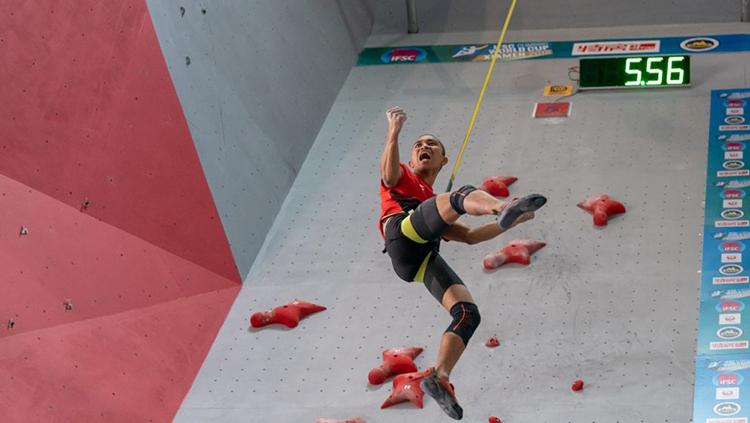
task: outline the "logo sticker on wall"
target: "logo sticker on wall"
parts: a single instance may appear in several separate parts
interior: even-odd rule
[[[716,307],[717,312],[739,312],[743,311],[745,307],[744,303],[737,301],[724,301],[717,304]]]
[[[714,413],[720,416],[726,417],[731,416],[738,414],[741,410],[741,406],[739,404],[732,402],[724,402],[715,405],[713,409]]]
[[[418,48],[394,48],[384,53],[381,57],[381,61],[384,63],[416,63],[424,61],[427,57],[427,53],[424,49]]]
[[[679,46],[684,50],[692,52],[703,52],[713,50],[719,46],[719,41],[713,38],[703,37],[698,37],[685,40]]]
[[[733,142],[728,142],[722,145],[722,149],[725,151],[741,151],[745,149],[745,144],[741,143]]]
[[[742,210],[734,209],[728,209],[730,210],[726,210],[721,213],[722,218],[729,220],[734,220],[742,218],[744,216],[744,212]]]
[[[743,331],[738,327],[725,327],[717,330],[717,336],[722,339],[729,340],[736,339],[743,335]]]
[[[721,198],[726,199],[740,199],[745,197],[746,195],[745,191],[740,189],[725,189],[720,193]]]
[[[740,169],[744,167],[744,162],[739,160],[730,160],[724,162],[723,165],[724,168],[729,170],[733,170]]]
[[[750,134],[734,134],[730,135],[724,134],[722,134],[717,136],[717,140],[727,142],[744,142],[750,140]]]
[[[719,270],[719,272],[723,275],[727,276],[731,276],[736,275],[741,273],[745,270],[744,269],[741,265],[737,264],[730,264],[722,266]]]
[[[727,107],[725,111],[727,116],[739,116],[744,115],[744,108],[742,107]]]
[[[572,56],[591,55],[623,54],[634,53],[658,53],[660,50],[660,40],[645,40],[643,41],[621,41],[599,42],[573,43]]]
[[[734,252],[742,252],[746,249],[744,243],[737,241],[724,241],[719,246],[719,251],[727,253]]]
[[[725,107],[730,108],[743,108],[745,105],[745,101],[740,99],[735,99],[733,100],[726,100],[724,103]]]
[[[744,379],[741,374],[735,373],[720,373],[713,378],[713,384],[716,386],[727,387],[739,386],[743,383]]]
[[[737,125],[745,123],[745,119],[743,116],[735,115],[730,115],[732,116],[727,116],[724,120],[725,123],[732,125]]]

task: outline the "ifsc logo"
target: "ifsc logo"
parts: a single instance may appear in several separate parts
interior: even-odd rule
[[[743,335],[743,331],[738,327],[731,326],[729,327],[725,327],[718,330],[715,334],[720,338],[726,340],[731,340],[736,339]]]
[[[381,56],[381,61],[384,63],[416,63],[426,60],[427,53],[424,49],[418,48],[395,48],[387,51]]]
[[[719,246],[719,251],[725,253],[739,253],[744,251],[745,246],[742,242],[736,241],[728,241],[722,242]]]
[[[723,417],[732,416],[737,414],[741,411],[741,407],[739,404],[732,402],[724,402],[715,405],[713,409],[714,413],[720,416],[725,416]]]
[[[726,209],[728,210],[724,210],[721,214],[721,217],[728,220],[733,220],[738,219],[744,216],[744,212],[742,210],[736,209]]]
[[[739,312],[743,311],[745,307],[743,302],[737,301],[722,301],[716,305],[716,310],[721,313],[728,312]]]
[[[722,199],[740,199],[745,197],[746,195],[745,191],[740,189],[726,189],[722,191],[720,195]]]
[[[694,52],[703,52],[713,50],[719,46],[719,41],[713,38],[705,37],[698,37],[696,38],[692,38],[682,41],[680,45],[682,49],[687,51]]]
[[[712,381],[715,386],[726,387],[740,386],[743,383],[744,379],[742,375],[735,373],[722,373],[715,376]]]
[[[729,99],[724,102],[725,107],[730,108],[741,108],[745,106],[745,101],[740,99]]]
[[[745,144],[743,143],[729,142],[722,144],[722,149],[725,151],[743,151],[745,148]]]

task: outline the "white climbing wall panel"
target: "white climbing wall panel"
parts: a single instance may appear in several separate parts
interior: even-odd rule
[[[547,81],[564,83],[573,60],[539,60],[498,64],[455,185],[478,184],[487,175],[514,175],[520,180],[510,188],[513,195],[541,192],[550,198],[536,219],[493,241],[473,246],[444,242],[441,252],[464,280],[478,302],[483,320],[452,377],[468,422],[484,422],[492,414],[506,422],[683,423],[691,419],[698,291],[709,98],[710,89],[746,86],[747,54],[694,56],[692,89],[582,93],[572,97],[572,115],[563,121],[532,120],[531,111]],[[379,159],[386,129],[385,109],[398,104],[409,113],[402,136],[402,156],[417,135],[430,131],[446,142],[450,159],[456,155],[488,65],[470,63],[360,67],[354,68],[330,112],[197,379],[176,418],[176,422],[314,422],[316,418],[365,418],[367,422],[401,423],[450,421],[429,397],[421,411],[408,404],[380,410],[391,385],[367,386],[367,372],[379,364],[384,347],[420,346],[426,349],[416,360],[420,370],[433,364],[439,338],[451,319],[421,285],[404,283],[394,275],[377,231]],[[272,328],[248,330],[248,317],[254,312],[267,310],[297,298],[328,306],[328,310],[305,319],[295,330]],[[493,273],[482,272],[481,258],[517,237],[547,241],[528,267],[505,268]],[[590,215],[575,207],[584,198],[605,193],[623,202],[629,210],[602,229],[594,228]],[[569,385],[579,377],[587,382],[584,392],[572,393]],[[482,343],[495,334],[503,345],[490,351]],[[446,167],[434,187],[443,191],[451,169]],[[523,40],[545,39],[543,32]],[[430,44],[429,37],[422,33],[420,42]],[[487,220],[470,218],[468,224]]]

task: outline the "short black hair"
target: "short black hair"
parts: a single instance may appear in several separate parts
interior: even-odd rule
[[[414,144],[418,141],[424,137],[428,137],[433,140],[437,142],[440,146],[442,150],[443,155],[446,156],[446,150],[444,145],[440,139],[434,135],[432,134],[427,133],[420,135],[417,139]]]

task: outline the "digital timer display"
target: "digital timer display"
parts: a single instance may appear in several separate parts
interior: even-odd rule
[[[580,72],[579,89],[634,88],[657,88],[690,86],[690,56],[684,55],[669,55],[667,56],[647,56],[580,59]]]

